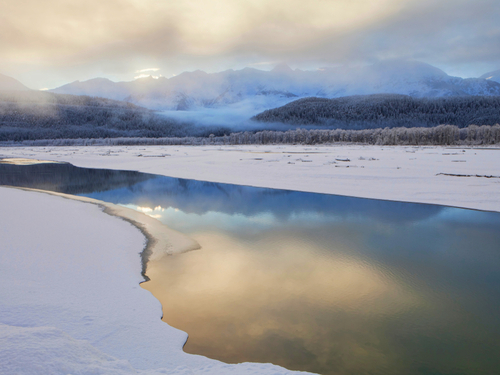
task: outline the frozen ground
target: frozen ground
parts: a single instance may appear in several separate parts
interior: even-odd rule
[[[0,148],[0,156],[37,158],[47,160],[66,161],[78,166],[86,167],[136,170],[175,177],[256,186],[412,202],[430,203],[486,210],[500,211],[500,148],[397,147],[381,146],[344,145],[340,146],[223,146],[166,146],[60,147]]]
[[[40,193],[0,187],[0,374],[200,374],[280,374],[288,371],[270,364],[250,364],[228,365],[199,356],[184,354],[181,349],[187,335],[160,321],[161,309],[157,300],[139,286],[141,265],[138,255],[144,245],[144,238],[138,230],[124,220],[103,214],[97,206]],[[500,149],[474,149],[431,147],[384,147],[351,145],[314,147],[292,146],[189,147],[102,147],[0,148],[0,157],[22,157],[71,162],[79,166],[135,170],[193,179],[404,201],[433,203],[489,210],[500,211]]]

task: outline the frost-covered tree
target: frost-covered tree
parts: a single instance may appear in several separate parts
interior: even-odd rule
[[[253,117],[253,120],[268,123],[281,123],[299,125],[314,125],[334,128],[351,129],[359,129],[387,127],[430,127],[442,124],[452,124],[461,128],[473,124],[493,125],[500,122],[500,96],[472,96],[429,98],[416,98],[404,95],[386,94],[354,96],[331,99],[319,98],[310,98],[300,99],[278,108],[267,110]]]

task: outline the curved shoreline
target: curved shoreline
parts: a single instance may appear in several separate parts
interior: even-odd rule
[[[200,247],[194,241],[168,228],[155,219],[129,209],[111,205],[107,215],[101,214],[106,205],[99,201],[39,190],[1,186],[0,191],[2,210],[0,217],[0,257],[2,266],[0,296],[0,373],[80,373],[95,372],[118,375],[174,373],[180,375],[203,373],[208,375],[237,374],[287,375],[295,373],[277,365],[257,363],[228,364],[202,356],[187,354],[181,350],[188,335],[161,320],[161,304],[152,294],[138,285],[145,280],[139,271],[137,255],[145,246],[143,232],[147,231],[152,238],[158,232],[159,241],[150,245],[153,251],[151,256],[161,256]],[[140,231],[131,228],[131,221],[141,225]],[[118,213],[125,220],[115,220]]]
[[[101,208],[103,212],[109,215],[118,217],[128,222],[137,228],[143,234],[146,239],[146,243],[141,253],[140,252],[142,267],[141,274],[147,282],[149,279],[146,273],[148,260],[158,260],[164,256],[169,255],[177,254],[200,249],[200,245],[194,240],[188,236],[182,233],[172,229],[159,221],[143,213],[111,203],[91,198],[61,193],[38,189],[10,186],[3,186],[3,187],[27,191],[37,192],[86,203],[94,204]]]

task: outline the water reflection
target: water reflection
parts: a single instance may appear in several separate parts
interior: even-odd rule
[[[331,195],[233,185],[158,176],[157,177],[126,188],[90,195],[94,198],[124,204],[128,203],[150,208],[160,206],[165,208],[170,207],[179,209],[186,213],[204,214],[214,212],[229,214],[238,214],[246,216],[254,216],[261,213],[271,213],[276,220],[285,220],[294,215],[309,211],[315,214],[330,215],[334,213],[337,217],[365,219],[367,217],[374,217],[382,221],[393,222],[422,220],[437,214],[444,208],[440,206],[383,201]]]
[[[49,163],[64,164],[58,162],[34,159],[20,158],[3,158],[5,159],[0,159],[0,164],[22,165],[47,164]]]
[[[347,366],[360,370],[379,367],[379,362],[386,360],[382,349],[366,350],[368,345],[374,347],[379,338],[370,326],[377,316],[397,316],[405,311],[418,308],[422,303],[419,297],[395,282],[388,281],[384,273],[359,259],[346,256],[348,250],[343,244],[329,249],[326,240],[310,243],[307,239],[285,230],[251,241],[243,242],[226,234],[204,233],[195,236],[204,250],[164,259],[150,266],[148,273],[152,281],[144,286],[164,302],[164,320],[175,326],[190,332],[190,337],[185,347],[186,351],[232,362],[251,361],[270,362],[290,368],[326,373],[340,373],[341,368]],[[365,366],[353,365],[370,359]],[[340,230],[335,236],[344,234]]]
[[[131,171],[120,171],[100,169],[80,168],[67,163],[56,163],[48,161],[44,161],[25,159],[0,159],[0,185],[25,187],[71,194],[82,194],[116,189],[133,185],[139,182],[144,181],[157,176]]]
[[[454,221],[422,222],[412,225],[401,224],[381,225],[375,221],[351,222],[332,221],[308,227],[297,224],[261,231],[258,236],[246,234],[232,228],[216,231],[201,229],[190,234],[202,245],[202,250],[149,263],[147,272],[152,280],[143,285],[163,302],[165,322],[190,333],[185,351],[231,362],[252,361],[277,363],[291,369],[312,371],[327,374],[490,374],[500,367],[498,349],[500,294],[499,225],[494,232],[479,225],[472,229],[468,223],[456,226],[460,212],[450,215]]]
[[[83,169],[68,165],[8,166],[0,164],[0,184],[29,186],[84,195],[137,209],[196,239],[203,249],[148,263],[147,273],[151,281],[142,285],[153,292],[163,305],[165,321],[189,333],[185,350],[230,362],[254,361],[280,364],[288,368],[330,374],[495,374],[500,366],[500,316],[500,214],[426,205],[371,200],[201,182],[129,172]]]
[[[272,215],[272,221],[284,221],[307,212],[312,213],[319,220],[334,215],[340,219],[361,220],[372,218],[385,222],[413,222],[438,215],[444,208],[440,206],[375,200],[331,195],[252,187],[173,178],[131,171],[82,168],[66,163],[57,163],[41,161],[30,163],[29,159],[20,165],[11,164],[12,159],[0,159],[0,185],[28,187],[86,196],[118,204],[131,204],[137,207],[151,208],[158,207],[177,209],[187,214],[202,214],[219,213],[257,217],[263,214]]]

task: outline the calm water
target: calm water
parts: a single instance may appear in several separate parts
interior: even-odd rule
[[[152,280],[144,285],[162,302],[165,322],[190,334],[184,350],[229,362],[255,361],[279,364],[288,368],[330,374],[497,374],[500,366],[500,214],[428,205],[411,204],[209,183],[128,172],[86,170],[65,165],[65,172],[58,166],[41,164],[36,166],[0,166],[0,184],[23,184],[92,197],[137,209],[157,218],[173,228],[193,236],[203,249],[149,263],[147,273]],[[68,178],[61,178],[59,173],[67,173]]]

